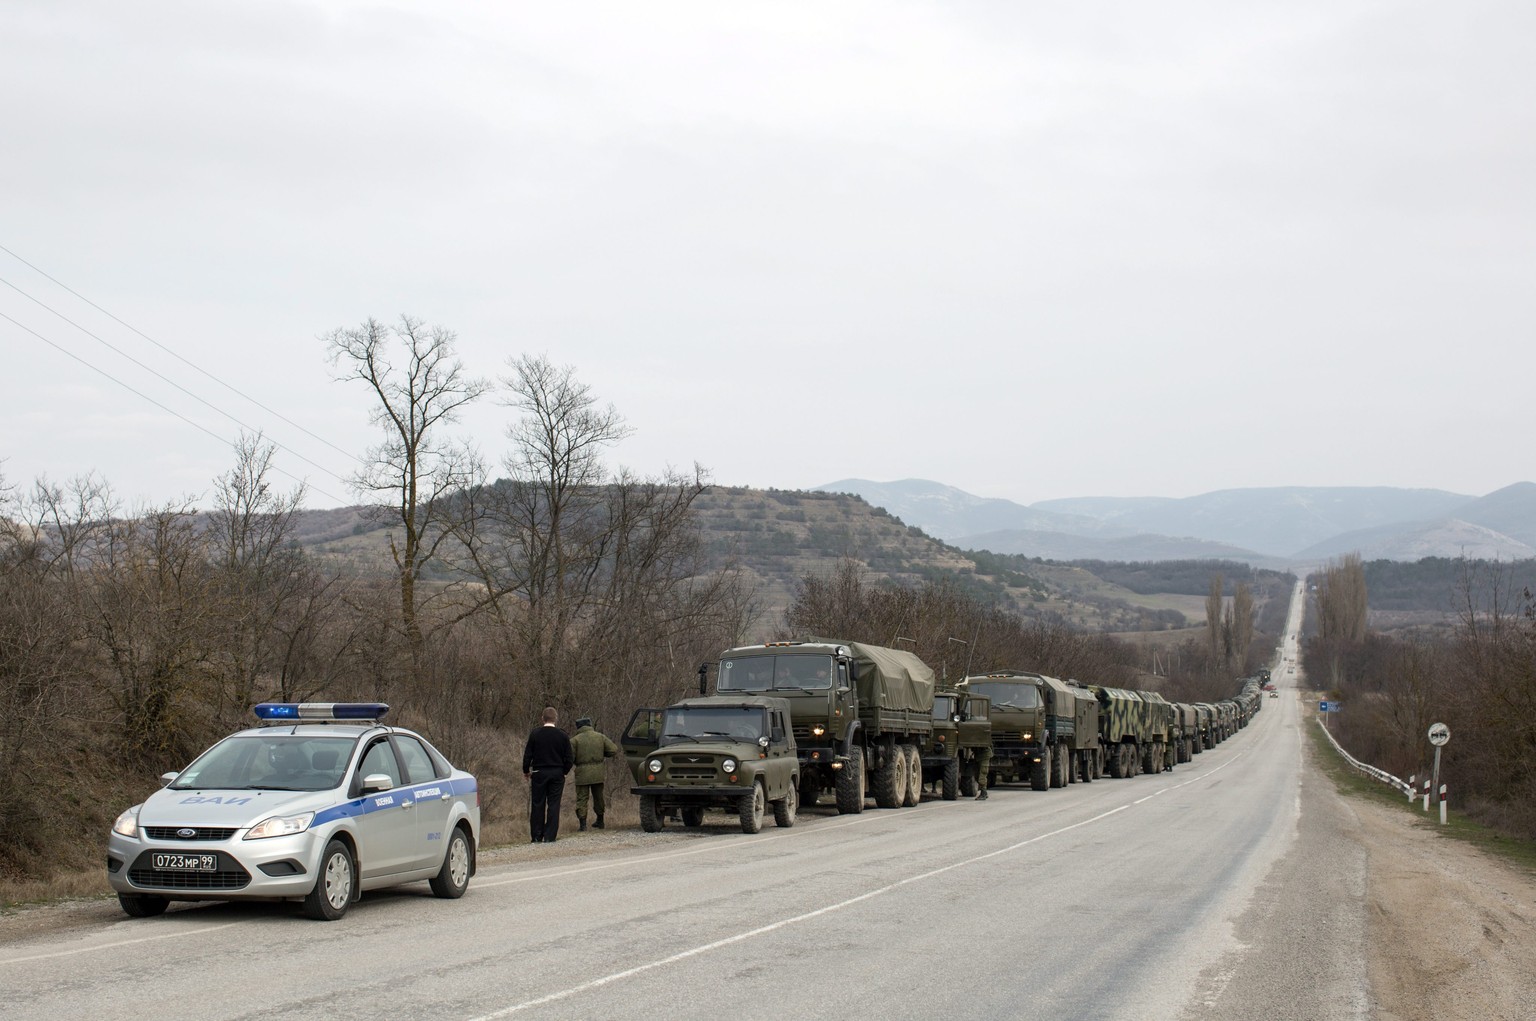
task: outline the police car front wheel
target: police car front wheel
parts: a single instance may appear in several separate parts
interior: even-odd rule
[[[315,886],[303,900],[303,913],[309,917],[322,920],[336,920],[344,915],[353,897],[356,879],[353,859],[346,845],[341,841],[333,839],[327,844]]]
[[[137,918],[144,918],[157,916],[165,912],[170,901],[163,896],[151,895],[140,895],[119,893],[118,897],[121,907],[127,915]]]

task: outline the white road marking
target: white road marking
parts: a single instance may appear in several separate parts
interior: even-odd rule
[[[969,865],[1012,852],[1040,841],[1095,823],[1128,809],[1131,805],[1122,805],[1091,818],[979,855],[905,878],[846,900],[702,945],[653,961],[470,1019],[470,1021],[490,1021],[568,998],[640,974],[829,914],[878,897],[908,885],[926,880]]]
[[[232,922],[219,925],[142,937],[60,951],[13,958],[0,959],[0,965],[60,958],[91,952],[111,949],[161,940],[199,935],[224,929],[242,923]]]

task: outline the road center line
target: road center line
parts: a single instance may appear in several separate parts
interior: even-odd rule
[[[846,900],[686,950],[670,956],[605,976],[532,1000],[517,1004],[474,1018],[469,1021],[490,1021],[554,1002],[718,949],[771,933],[783,928],[833,913],[915,883],[1022,848],[1043,840],[1095,823],[1128,809],[1130,805],[1122,805],[1101,814],[993,851],[911,876]]]

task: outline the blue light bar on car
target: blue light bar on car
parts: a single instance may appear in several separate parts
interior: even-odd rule
[[[305,720],[379,720],[388,712],[389,706],[383,703],[263,703],[255,706],[253,711],[258,718],[266,721]]]

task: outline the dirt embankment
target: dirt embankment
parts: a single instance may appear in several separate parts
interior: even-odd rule
[[[1380,1021],[1531,1021],[1536,1018],[1536,877],[1458,841],[1441,837],[1434,828],[1393,807],[1352,798],[1368,857],[1369,978]]]

